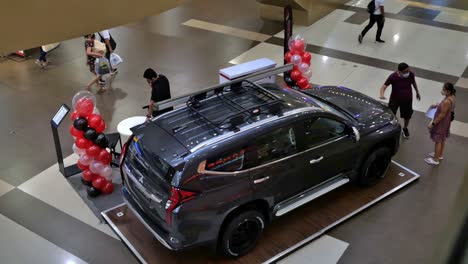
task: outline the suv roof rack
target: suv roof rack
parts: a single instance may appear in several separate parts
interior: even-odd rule
[[[180,105],[185,104],[192,99],[198,101],[200,101],[222,91],[226,88],[230,87],[234,91],[240,86],[242,86],[242,81],[250,81],[251,83],[268,77],[292,70],[293,66],[292,64],[288,64],[280,66],[273,69],[264,70],[253,74],[244,76],[229,82],[224,83],[209,87],[200,91],[196,92],[186,95],[170,99],[160,102],[154,104],[154,110],[162,110]],[[261,87],[256,85],[262,89]]]

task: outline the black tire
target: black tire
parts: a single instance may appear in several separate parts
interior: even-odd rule
[[[255,210],[249,210],[240,213],[238,216],[235,216],[229,220],[221,234],[221,238],[218,249],[218,252],[223,255],[232,258],[236,258],[245,255],[254,248],[265,226],[265,218],[263,214]]]
[[[381,147],[371,152],[371,153],[364,162],[361,167],[360,174],[358,178],[358,184],[365,187],[372,186],[379,182],[380,180],[384,178],[386,172],[391,161],[391,151],[386,147]]]

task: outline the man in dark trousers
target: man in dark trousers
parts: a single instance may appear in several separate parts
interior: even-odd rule
[[[157,74],[152,68],[147,68],[144,73],[143,76],[147,81],[152,90],[151,95],[147,116],[148,119],[152,119],[151,118],[161,114],[172,110],[173,108],[169,108],[157,111],[154,110],[154,103],[163,101],[171,98],[169,81],[165,76],[161,74]]]
[[[365,35],[373,26],[377,21],[377,24],[376,42],[383,43],[385,43],[385,41],[381,39],[381,36],[384,25],[385,19],[384,4],[384,0],[371,0],[371,2],[368,7],[368,12],[370,13],[370,17],[369,24],[366,26],[358,37],[359,44],[363,42],[362,41]],[[369,8],[373,2],[374,3],[373,8]]]
[[[403,137],[408,139],[410,135],[408,129],[408,125],[413,112],[412,103],[413,98],[412,89],[413,86],[416,92],[416,97],[418,101],[421,99],[417,86],[414,73],[410,71],[410,67],[405,63],[400,63],[398,66],[398,70],[390,75],[384,84],[381,88],[380,93],[380,99],[386,99],[384,95],[386,88],[390,85],[392,85],[392,89],[388,105],[392,112],[396,115],[397,110],[400,109],[400,117],[404,119]]]

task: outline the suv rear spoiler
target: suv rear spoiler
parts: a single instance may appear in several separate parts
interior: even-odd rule
[[[264,78],[279,74],[293,69],[293,64],[287,64],[275,68],[262,71],[249,75],[244,76],[229,82],[227,82],[213,86],[207,88],[190,94],[170,99],[160,102],[154,104],[154,110],[162,110],[173,107],[179,105],[184,104],[192,98],[199,96],[203,97],[209,92],[211,92],[221,88],[223,88],[237,84],[247,80],[253,82],[264,79]]]

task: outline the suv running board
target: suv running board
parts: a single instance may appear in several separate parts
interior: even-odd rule
[[[296,197],[294,197],[288,201],[285,201],[284,205],[280,205],[278,210],[275,214],[276,216],[280,216],[285,214],[323,195],[349,182],[350,180],[348,177],[341,175],[333,179],[301,194]]]

